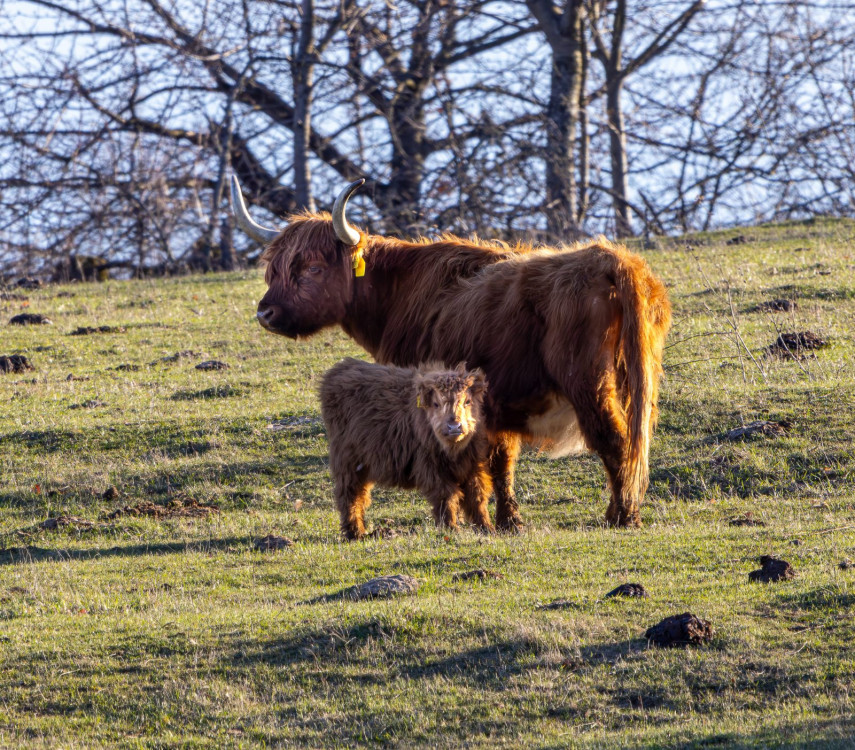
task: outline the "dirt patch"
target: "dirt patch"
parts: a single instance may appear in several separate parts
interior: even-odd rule
[[[650,643],[659,646],[675,646],[698,645],[711,641],[713,634],[713,629],[710,623],[691,613],[687,612],[682,614],[667,617],[655,625],[647,629],[645,636]]]
[[[794,424],[789,420],[771,421],[763,420],[759,420],[731,430],[720,436],[720,439],[732,441],[751,439],[758,437],[781,437],[787,435],[791,430]]]
[[[117,487],[113,486],[109,486],[102,494],[102,499],[109,501],[117,500],[120,496],[120,492]]]
[[[4,355],[0,357],[0,372],[5,373],[19,373],[35,369],[26,356],[22,355]]]
[[[193,498],[174,498],[165,505],[156,504],[149,501],[144,501],[135,505],[124,506],[104,515],[107,520],[112,520],[121,516],[144,517],[150,517],[158,519],[183,518],[202,518],[219,513],[219,509],[213,506],[201,505]]]
[[[189,391],[181,390],[174,393],[170,396],[170,400],[182,401],[203,399],[224,398],[241,395],[241,391],[238,389],[226,384],[227,385],[216,386],[198,391]]]
[[[563,599],[559,599],[551,602],[539,605],[535,608],[539,610],[555,610],[578,609],[580,605],[579,603],[571,600]]]
[[[209,360],[200,363],[195,366],[195,369],[204,371],[221,370],[229,369],[230,366],[226,363],[215,360]]]
[[[35,313],[21,313],[11,318],[9,322],[10,325],[49,325],[53,323],[52,321],[44,315]]]
[[[0,301],[12,301],[27,302],[29,301],[29,297],[25,295],[17,293],[9,292],[0,290]]]
[[[798,307],[797,303],[793,300],[780,298],[762,302],[748,309],[747,312],[788,312],[795,311]]]
[[[174,363],[184,359],[197,359],[202,357],[205,355],[200,352],[196,352],[192,350],[182,350],[171,355],[163,357],[150,363],[152,365],[163,363]]]
[[[272,535],[268,535],[255,541],[253,547],[257,550],[266,552],[282,550],[291,547],[295,543],[291,539],[284,537]]]
[[[762,582],[766,583],[792,579],[795,575],[794,570],[789,562],[770,556],[763,555],[759,559],[762,568],[749,573],[749,580],[755,582]]]
[[[751,512],[748,512],[743,515],[729,519],[728,525],[734,527],[764,527],[767,525],[763,521],[755,518]]]
[[[55,530],[65,528],[72,528],[80,530],[88,530],[102,528],[106,528],[106,524],[96,522],[71,516],[62,515],[57,517],[50,517],[38,524],[38,528],[44,530]]]
[[[605,594],[604,598],[620,597],[643,598],[647,598],[648,594],[642,585],[637,583],[624,583]]]
[[[505,579],[502,574],[492,570],[486,569],[476,569],[468,571],[455,573],[452,576],[452,581],[456,582],[473,580],[500,579]]]
[[[75,409],[81,409],[79,408],[88,409],[101,408],[106,406],[107,404],[104,402],[96,400],[90,400],[77,404],[73,404],[68,408]]]
[[[96,327],[88,326],[82,326],[69,333],[72,336],[78,336],[95,334],[100,333],[124,333],[127,329],[122,326],[112,326],[105,325]]]
[[[847,558],[841,561],[838,566],[842,570],[849,570],[855,568],[855,562]]]
[[[295,431],[312,427],[323,426],[322,418],[309,416],[297,416],[273,421],[266,425],[266,429],[273,431]]]
[[[21,277],[15,283],[16,287],[27,289],[35,289],[40,288],[44,285],[41,279],[34,277]]]
[[[746,244],[754,240],[752,237],[747,237],[741,234],[733,237],[729,239],[724,244],[728,246],[733,246]]]
[[[780,334],[775,342],[768,347],[767,351],[770,355],[785,358],[798,359],[800,360],[810,356],[804,353],[826,347],[830,344],[824,339],[811,331],[784,333]]]
[[[112,369],[116,371],[124,371],[135,372],[141,369],[140,365],[136,364],[128,364],[126,363],[118,365]]]

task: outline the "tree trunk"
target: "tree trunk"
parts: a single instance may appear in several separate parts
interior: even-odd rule
[[[615,229],[617,237],[628,237],[634,235],[631,224],[630,208],[627,202],[627,178],[628,168],[626,148],[626,135],[620,98],[624,79],[618,74],[608,81],[607,96],[607,115],[609,130],[611,171],[612,179],[612,193],[615,221]]]
[[[311,176],[309,159],[310,145],[312,92],[315,60],[314,39],[314,13],[313,0],[302,0],[302,22],[292,58],[292,77],[294,93],[293,124],[292,130],[294,135],[294,172],[295,198],[299,209],[316,210],[311,191]]]

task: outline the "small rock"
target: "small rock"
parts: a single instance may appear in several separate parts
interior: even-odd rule
[[[117,487],[113,486],[110,486],[103,492],[102,497],[104,500],[111,501],[117,500],[120,496],[120,493]]]
[[[288,548],[293,545],[293,541],[289,538],[272,535],[268,535],[255,541],[254,546],[255,549],[261,551],[276,551]]]
[[[790,420],[770,421],[761,420],[755,421],[741,427],[733,429],[722,436],[723,439],[733,441],[738,440],[742,440],[759,436],[774,437],[779,437],[787,435],[790,431],[793,425]]]
[[[607,593],[603,598],[608,598],[621,596],[626,597],[647,598],[648,594],[642,585],[637,583],[624,583]]]
[[[697,645],[710,641],[713,634],[713,629],[710,623],[686,611],[686,613],[667,617],[657,624],[651,627],[644,633],[649,642],[659,646],[670,646]]]
[[[209,370],[222,370],[229,369],[229,365],[223,362],[215,360],[210,360],[199,363],[195,367],[195,369],[208,371]]]
[[[793,578],[795,574],[791,565],[786,561],[770,556],[763,555],[759,559],[762,569],[749,572],[749,580],[757,582],[776,582]]]
[[[387,598],[400,595],[413,595],[417,590],[420,584],[415,578],[404,574],[384,576],[372,579],[360,585],[354,586],[342,592],[342,598],[354,601],[377,598]]]
[[[52,321],[44,315],[32,313],[23,313],[15,316],[10,319],[9,324],[14,325],[37,325],[52,324]]]
[[[476,569],[468,571],[455,573],[452,576],[452,582],[475,580],[473,579],[484,580],[488,578],[495,579],[502,579],[505,577],[500,573],[486,569]]]
[[[4,355],[0,357],[0,372],[7,373],[18,373],[35,369],[26,356],[22,355]]]

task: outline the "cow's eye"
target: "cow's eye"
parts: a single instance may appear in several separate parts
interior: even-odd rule
[[[471,396],[467,396],[464,402],[466,406],[468,406],[472,404],[472,401]]]
[[[307,268],[308,273],[312,275],[316,275],[321,273],[323,269],[320,265],[312,265]]]

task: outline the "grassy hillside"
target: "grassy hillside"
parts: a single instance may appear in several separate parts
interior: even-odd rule
[[[297,343],[265,333],[253,319],[264,285],[260,272],[48,288],[0,298],[0,355],[25,354],[36,370],[0,376],[0,741],[3,747],[255,747],[387,745],[449,747],[851,747],[855,669],[855,571],[839,564],[855,557],[855,339],[855,223],[817,221],[696,236],[643,251],[669,288],[675,311],[642,530],[625,532],[601,526],[607,502],[602,465],[590,455],[553,461],[530,451],[521,458],[517,484],[528,531],[517,537],[441,533],[432,526],[427,502],[414,493],[377,490],[368,520],[388,533],[363,543],[341,543],[326,465],[326,443],[315,392],[321,373],[345,355],[366,356],[338,331]],[[687,611],[711,621],[716,633],[710,644],[686,649],[650,648],[642,634],[662,617]],[[326,596],[379,574],[408,573],[422,582],[418,595],[385,601],[353,602]],[[780,333],[810,330],[829,343],[799,360],[767,353]],[[762,553],[782,556],[796,568],[794,580],[770,584],[748,583]],[[732,441],[722,435],[760,418],[791,423],[787,435]],[[642,583],[651,596],[644,600],[603,599],[605,592],[626,581]],[[22,327],[5,324],[18,312],[45,313],[54,324]],[[255,541],[269,534],[291,538],[295,544],[281,551],[258,551]],[[503,576],[461,581],[452,576],[478,567]],[[797,302],[789,311],[756,310],[757,305],[781,298]],[[204,360],[222,360],[229,369],[196,370]],[[116,329],[70,335],[85,326]]]

